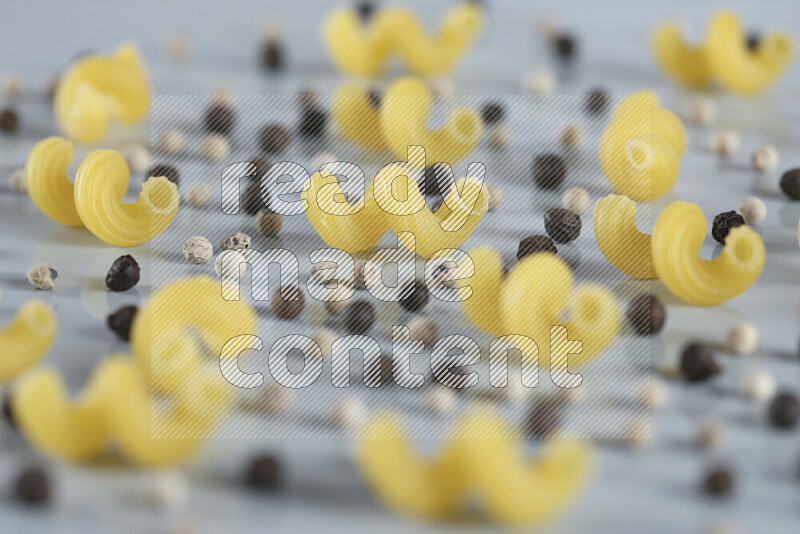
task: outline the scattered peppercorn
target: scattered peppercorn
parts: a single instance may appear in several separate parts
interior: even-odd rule
[[[629,323],[637,335],[645,336],[658,333],[663,327],[665,320],[665,309],[659,300],[655,297],[651,295],[642,295],[632,300],[628,307],[626,315]]]
[[[795,395],[789,392],[783,392],[777,393],[770,404],[768,412],[770,422],[774,427],[787,429],[795,427],[800,416],[800,403]]]
[[[800,200],[800,167],[786,171],[782,176],[780,182],[780,186],[785,195],[792,200]]]
[[[217,103],[209,107],[204,118],[204,124],[207,131],[225,135],[229,133],[234,126],[236,117],[234,110],[230,105],[222,104]]]
[[[271,307],[275,316],[280,319],[292,319],[296,317],[303,311],[304,305],[304,295],[297,287],[291,286],[284,286],[275,291],[272,296],[271,301]]]
[[[734,488],[734,477],[732,473],[728,468],[720,466],[712,469],[706,474],[703,484],[703,488],[706,493],[713,497],[725,497],[730,495]]]
[[[2,406],[0,406],[0,416],[5,423],[9,428],[16,429],[17,427],[16,421],[14,416],[12,404],[12,399],[10,391],[5,391],[2,395]]]
[[[376,91],[370,91],[367,96],[370,103],[374,108],[379,109],[381,105],[382,99],[382,94]]]
[[[342,325],[348,333],[360,335],[366,333],[371,327],[375,320],[375,313],[373,305],[367,301],[363,300],[357,300],[349,304],[344,311],[342,321]]]
[[[221,250],[235,250],[239,252],[244,256],[248,254],[251,248],[252,241],[250,236],[242,232],[236,232],[226,237],[221,244]]]
[[[547,234],[557,243],[567,243],[578,238],[582,227],[582,223],[580,217],[572,211],[561,208],[551,208],[545,212],[544,219],[544,223]]]
[[[421,315],[417,315],[412,318],[407,325],[411,339],[424,341],[423,342],[426,348],[431,347],[436,343],[439,330],[437,323],[427,316]]]
[[[403,292],[403,296],[399,302],[402,308],[410,312],[416,312],[422,309],[428,302],[429,296],[426,284],[420,280],[415,280],[407,285]]]
[[[588,191],[580,187],[571,187],[564,191],[561,199],[562,207],[573,212],[578,215],[583,215],[588,211],[591,206],[591,198]]]
[[[560,186],[563,182],[566,176],[566,166],[563,158],[555,154],[544,154],[535,157],[533,165],[533,177],[537,186],[546,189],[554,189]]]
[[[167,165],[161,164],[157,164],[159,165],[152,166],[149,171],[149,177],[158,177],[162,176],[165,177],[170,181],[176,184],[180,183],[179,182],[179,174],[178,170],[174,167]]]
[[[752,153],[751,160],[754,169],[760,172],[765,172],[773,170],[778,164],[780,160],[779,153],[775,147],[771,145],[765,145],[758,148]]]
[[[554,36],[552,42],[552,48],[557,57],[561,60],[567,61],[572,59],[575,57],[577,50],[577,44],[575,39],[571,34],[565,33],[561,33]]]
[[[285,148],[290,141],[290,132],[284,127],[277,124],[272,124],[264,127],[259,134],[259,144],[264,151],[272,153],[279,152]]]
[[[727,236],[732,228],[746,224],[746,223],[743,217],[735,211],[729,211],[718,214],[714,219],[712,226],[712,237],[719,243],[724,245]]]
[[[132,323],[138,310],[137,306],[129,305],[120,308],[107,316],[107,325],[117,336],[122,341],[128,342],[130,337],[130,331]]]
[[[167,155],[176,155],[182,153],[186,146],[186,137],[180,130],[174,129],[169,129],[161,137],[156,148]]]
[[[49,476],[43,469],[36,467],[28,467],[17,475],[14,485],[14,495],[17,501],[25,505],[38,506],[44,505],[49,502],[51,495],[51,486]]]
[[[680,366],[688,382],[698,382],[706,380],[719,373],[721,369],[715,360],[715,354],[713,350],[704,344],[697,342],[692,342],[684,350],[681,357]]]
[[[270,163],[266,158],[259,156],[252,157],[250,161],[255,167],[255,172],[251,176],[252,179],[258,181],[262,180],[268,173],[270,168]]]
[[[597,88],[588,93],[586,101],[586,110],[592,114],[598,114],[606,110],[609,98],[607,93],[603,89]]]
[[[521,240],[518,247],[517,255],[517,259],[521,261],[524,258],[532,254],[542,252],[549,252],[557,255],[557,249],[551,238],[541,235],[532,235]]]
[[[482,107],[481,112],[483,122],[487,125],[495,124],[503,121],[505,114],[505,108],[498,102],[488,102]]]
[[[274,39],[268,39],[263,45],[261,53],[261,63],[264,68],[269,71],[276,71],[282,69],[284,66],[284,50],[282,44],[278,41]]]
[[[133,287],[140,281],[140,267],[134,258],[130,255],[123,255],[116,259],[107,273],[105,280],[106,286],[113,291],[124,291]]]
[[[212,199],[212,193],[208,186],[204,184],[196,184],[189,189],[186,194],[185,197],[186,202],[191,206],[198,208],[202,208],[208,205]]]
[[[19,121],[17,113],[13,110],[9,108],[5,108],[7,109],[0,110],[0,131],[7,133],[12,133],[16,131],[19,125]]]
[[[751,51],[755,51],[758,47],[761,37],[759,33],[755,32],[749,32],[746,37],[746,42],[747,48]]]
[[[200,153],[203,158],[213,161],[218,161],[224,159],[230,152],[230,143],[224,135],[216,133],[210,133],[205,135],[201,142]]]
[[[267,194],[262,197],[262,182],[259,180],[251,183],[245,188],[240,198],[240,205],[246,213],[252,215],[256,214],[261,210],[268,209],[268,203],[265,201],[264,196],[269,200],[269,195]],[[268,193],[265,189],[263,193]]]
[[[313,109],[318,107],[320,99],[319,94],[315,90],[308,88],[301,90],[298,94],[298,99],[300,110],[303,111],[309,109]]]
[[[561,421],[561,413],[562,403],[554,397],[546,397],[533,403],[528,413],[524,424],[523,431],[526,437],[533,439],[542,439],[551,436],[559,426]]]
[[[380,387],[382,387],[394,384],[394,358],[390,355],[382,354],[379,358],[378,362],[380,381]],[[365,382],[367,382],[366,377],[365,378]]]
[[[261,490],[272,490],[278,487],[281,481],[281,470],[280,465],[275,457],[264,455],[260,455],[251,460],[246,472],[245,480],[247,485],[254,489]]]
[[[424,178],[418,185],[420,192],[423,196],[430,195],[443,197],[444,195],[442,188],[445,181],[445,177],[450,169],[448,165],[444,163],[435,163],[425,169]]]
[[[42,290],[50,290],[54,288],[58,277],[58,271],[51,265],[43,263],[39,263],[30,268],[27,273],[27,279],[30,284],[36,288]]]
[[[740,204],[737,210],[742,216],[744,219],[746,224],[757,224],[764,220],[767,214],[767,208],[764,202],[759,197],[745,197]]]
[[[366,23],[371,17],[374,12],[375,7],[373,2],[366,1],[362,1],[357,3],[355,7],[356,11],[361,19],[362,23]]]
[[[308,108],[303,111],[301,117],[298,129],[301,136],[316,138],[321,136],[324,132],[327,124],[328,116],[326,112],[319,108]]]
[[[273,237],[277,235],[282,226],[282,214],[273,212],[270,210],[260,210],[256,216],[256,226],[260,233],[268,237]]]
[[[192,264],[202,264],[209,260],[213,253],[213,245],[205,236],[192,236],[184,242],[182,249],[183,254],[186,260]]]

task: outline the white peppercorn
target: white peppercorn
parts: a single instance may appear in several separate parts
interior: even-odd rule
[[[625,429],[624,436],[624,440],[627,446],[634,449],[640,449],[649,445],[652,440],[652,430],[649,420],[645,418],[635,418],[629,422]]]
[[[761,222],[767,216],[767,209],[765,204],[759,197],[747,197],[742,200],[737,210],[742,216],[748,225]]]
[[[745,320],[734,325],[727,333],[727,344],[730,351],[736,354],[752,354],[757,350],[760,336],[757,327],[753,324]]]
[[[281,214],[279,213],[260,210],[256,216],[256,226],[260,233],[268,237],[273,237],[277,235],[282,227],[283,218]]]
[[[188,499],[189,489],[188,484],[184,476],[179,472],[169,472],[153,474],[148,489],[148,500],[153,504],[161,508],[166,510],[182,508]]]
[[[230,235],[223,240],[220,248],[223,250],[238,250],[244,257],[249,253],[251,246],[251,237],[243,232],[237,232]]]
[[[523,79],[522,82],[523,89],[527,92],[538,95],[552,93],[556,88],[556,78],[550,71],[537,71],[526,74]]]
[[[562,145],[568,148],[575,148],[579,144],[581,136],[581,131],[577,126],[573,125],[567,125],[561,132],[559,138]]]
[[[430,81],[430,86],[433,93],[438,96],[450,96],[455,94],[456,90],[456,85],[453,79],[448,76],[441,76]]]
[[[238,251],[225,250],[218,254],[215,263],[215,271],[218,276],[222,275],[223,260],[226,266],[237,265],[246,261],[245,257]]]
[[[589,194],[585,189],[578,187],[572,187],[563,192],[562,199],[562,207],[579,215],[585,214],[589,209],[591,205],[591,198]]]
[[[426,348],[430,348],[436,343],[438,335],[438,325],[428,317],[424,316],[416,316],[411,319],[407,326],[412,340],[422,340],[424,343]]]
[[[341,312],[349,303],[349,299],[343,298],[346,294],[346,287],[340,282],[337,287],[326,287],[323,293],[326,300],[323,301],[324,309],[330,314],[335,315]],[[340,300],[328,300],[330,299],[342,299]]]
[[[491,184],[486,184],[486,189],[489,194],[488,205],[488,210],[493,211],[499,208],[502,203],[503,199],[502,190],[499,186]]]
[[[695,440],[696,445],[700,448],[705,449],[710,449],[719,445],[723,439],[725,434],[724,428],[721,423],[715,420],[705,420],[700,423]]]
[[[54,288],[58,277],[58,271],[51,265],[43,263],[39,263],[30,268],[27,273],[27,279],[29,283],[37,289],[46,290],[50,290]]]
[[[657,409],[661,407],[665,404],[668,394],[668,389],[663,380],[655,377],[644,380],[639,392],[639,401],[645,406],[650,409]]]
[[[331,422],[337,427],[349,429],[355,429],[362,423],[366,415],[366,409],[362,402],[355,398],[350,397],[341,400],[335,403],[331,410]]]
[[[496,149],[503,149],[509,144],[511,137],[511,130],[504,124],[494,124],[490,126],[488,133],[488,143],[491,148]]]
[[[336,332],[328,328],[323,327],[318,329],[312,334],[311,338],[319,347],[323,357],[327,358],[331,357],[333,343],[339,338]]]
[[[314,158],[312,164],[311,173],[319,172],[321,167],[325,164],[338,161],[338,159],[336,155],[330,152],[319,152]]]
[[[20,95],[22,91],[23,87],[22,79],[16,75],[8,75],[3,78],[2,83],[2,90],[5,95],[12,98]]]
[[[276,415],[285,412],[290,406],[293,399],[293,390],[276,383],[270,383],[262,386],[263,391],[260,397],[260,403],[259,407],[266,413]]]
[[[725,156],[730,156],[736,153],[739,149],[741,145],[741,138],[737,131],[728,129],[715,132],[712,138],[711,147],[713,152]]]
[[[709,97],[705,96],[699,96],[692,99],[689,104],[687,112],[687,120],[692,123],[704,126],[710,124],[716,120],[717,114],[717,106],[715,101]]]
[[[186,202],[193,207],[201,208],[207,206],[210,202],[212,198],[212,193],[208,186],[202,184],[198,184],[191,187],[187,192],[185,196]]]
[[[755,150],[752,155],[752,165],[757,171],[764,172],[772,170],[779,164],[779,155],[776,148],[771,145],[765,145]]]
[[[191,49],[191,45],[189,39],[186,37],[181,35],[177,35],[170,38],[167,44],[167,50],[170,56],[175,59],[180,60],[187,58],[189,56]]]
[[[202,236],[192,236],[183,244],[183,255],[189,263],[196,264],[205,263],[213,254],[213,246],[209,240]]]
[[[12,192],[20,194],[24,194],[27,190],[25,178],[25,173],[23,168],[18,168],[13,170],[9,176],[9,186]]]
[[[744,378],[742,385],[742,393],[746,396],[757,401],[764,401],[770,398],[775,394],[776,388],[776,381],[773,375],[765,370],[757,369],[748,373]]]
[[[186,143],[185,135],[180,131],[176,129],[170,129],[163,134],[159,141],[158,146],[163,153],[171,155],[176,155],[180,153],[185,149]]]
[[[230,145],[226,137],[220,134],[214,133],[210,133],[205,136],[201,144],[201,156],[206,159],[216,161],[223,159],[230,153]]]
[[[123,157],[130,168],[131,172],[138,173],[144,173],[150,168],[151,162],[151,154],[149,148],[143,144],[138,142],[133,142],[125,144],[120,150],[120,153]]]
[[[441,385],[435,384],[427,390],[425,401],[425,405],[428,410],[435,414],[445,414],[451,411],[455,405],[457,401],[456,393],[451,388]]]

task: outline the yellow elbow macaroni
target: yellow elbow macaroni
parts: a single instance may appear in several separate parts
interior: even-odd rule
[[[332,119],[336,124],[344,137],[366,148],[374,150],[381,150],[386,148],[386,143],[380,131],[380,111],[370,101],[368,93],[359,84],[349,83],[339,88],[333,98],[331,112]]]
[[[134,44],[124,44],[109,55],[94,54],[79,58],[60,79],[54,99],[54,113],[60,131],[67,137],[81,144],[91,144],[103,138],[113,122],[118,121],[124,124],[133,124],[143,119],[149,110],[150,87],[143,63]]]
[[[560,515],[575,498],[588,479],[591,471],[591,452],[587,447],[576,442],[558,441],[548,444],[537,460],[525,460],[520,453],[522,443],[509,426],[492,413],[473,411],[459,420],[442,452],[434,459],[426,459],[414,451],[397,417],[391,414],[380,415],[369,423],[359,444],[357,460],[361,472],[370,488],[386,506],[400,513],[423,519],[442,519],[456,517],[461,511],[467,494],[480,494],[483,513],[490,519],[510,527],[536,526],[548,523]]]
[[[426,161],[430,163],[441,162],[456,163],[470,153],[480,141],[483,126],[481,117],[477,112],[460,106],[451,112],[443,127],[437,130],[431,129],[427,124],[433,103],[433,98],[426,84],[418,79],[408,77],[396,81],[384,94],[381,106],[381,129],[388,148],[398,157],[405,158],[411,145],[423,146],[426,152]]]
[[[26,186],[30,197],[36,207],[51,219],[63,225],[74,227],[83,225],[74,203],[74,187],[67,175],[67,167],[72,160],[74,153],[72,143],[60,137],[55,136],[44,139],[38,142],[31,151],[25,163],[25,172]]]
[[[475,2],[461,2],[449,11],[436,35],[430,35],[412,12],[402,7],[388,7],[377,10],[364,25],[354,9],[337,9],[326,18],[323,28],[324,41],[331,57],[338,68],[351,75],[373,77],[381,74],[391,55],[398,54],[404,58],[407,66],[412,72],[427,76],[441,74],[451,69],[474,40],[481,29],[483,16],[481,7]]]
[[[656,96],[652,92],[642,91],[629,96],[620,104],[603,134],[600,145],[600,164],[607,178],[616,191],[636,201],[647,201],[663,195],[673,187],[680,169],[680,161],[686,146],[686,137],[682,122],[671,112],[659,106]]]
[[[0,346],[4,355],[0,359],[0,382],[7,381],[34,366],[49,350],[56,336],[57,330],[57,320],[50,307],[40,301],[31,301],[22,306],[17,312],[11,323],[6,327],[0,330]]]
[[[657,59],[663,70],[680,83],[691,88],[704,88],[713,80],[718,82],[728,90],[744,95],[753,95],[761,93],[774,83],[787,68],[793,54],[793,46],[789,37],[782,33],[769,33],[760,40],[756,49],[752,51],[746,46],[746,37],[738,17],[732,12],[723,11],[716,14],[710,22],[704,42],[696,46],[686,44],[679,28],[673,23],[661,24],[654,33],[653,44]]]
[[[165,177],[151,177],[144,183],[138,199],[132,203],[124,203],[123,198],[128,188],[130,173],[124,158],[117,152],[110,150],[97,150],[88,155],[79,167],[75,181],[74,202],[81,219],[86,227],[96,236],[107,243],[118,246],[134,246],[148,241],[162,232],[170,225],[177,213],[180,198],[176,186]]]
[[[707,222],[699,207],[691,203],[680,201],[672,204],[659,215],[654,227],[652,237],[652,258],[659,278],[670,291],[691,304],[707,306],[720,304],[746,291],[760,276],[766,260],[766,250],[760,236],[748,226],[740,226],[731,229],[725,240],[725,247],[715,260],[704,260],[696,256],[706,236]]]
[[[635,221],[636,209],[635,202],[622,195],[609,195],[598,201],[595,207],[593,216],[595,237],[599,248],[604,257],[615,267],[629,276],[640,279],[652,279],[657,278],[651,258],[651,236],[638,231]]]
[[[525,258],[513,268],[504,281],[502,274],[502,261],[495,251],[485,246],[468,251],[474,263],[474,274],[459,281],[459,285],[469,285],[473,291],[472,296],[462,302],[462,307],[469,320],[477,327],[494,336],[509,335],[523,335],[534,340],[539,347],[539,364],[550,366],[551,325],[564,325],[570,338],[581,340],[583,345],[580,353],[570,355],[568,363],[578,366],[587,362],[604,350],[615,338],[620,328],[622,316],[617,300],[609,290],[594,284],[586,284],[573,291],[573,278],[569,265],[551,253],[538,253]],[[571,314],[564,320],[564,314],[568,309]]]

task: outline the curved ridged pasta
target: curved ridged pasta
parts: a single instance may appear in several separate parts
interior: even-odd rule
[[[374,150],[381,150],[386,148],[386,144],[380,129],[380,110],[370,101],[369,94],[360,85],[353,83],[347,83],[338,89],[332,100],[331,116],[344,137],[366,148]]]
[[[356,207],[336,199],[344,197],[335,175],[315,173],[307,183],[301,196],[308,204],[306,216],[322,239],[331,247],[344,250],[351,254],[369,249],[387,232],[389,228],[381,208],[376,204],[371,186],[365,188],[364,197]]]
[[[74,186],[67,176],[67,167],[72,161],[74,154],[74,149],[71,142],[63,138],[55,136],[40,140],[34,147],[29,154],[24,167],[27,190],[31,199],[38,209],[54,221],[67,226],[76,227],[83,225],[74,203]]]
[[[451,69],[476,37],[482,26],[483,11],[477,2],[460,2],[447,13],[437,34],[430,36],[412,12],[402,7],[388,7],[377,10],[366,24],[362,24],[361,18],[355,10],[347,8],[337,9],[326,18],[323,29],[324,42],[337,68],[351,75],[373,77],[380,75],[391,55],[398,54],[404,58],[407,66],[412,72],[427,76],[441,74]]]
[[[54,98],[55,118],[61,132],[67,137],[81,144],[91,144],[104,137],[114,120],[126,124],[133,124],[143,119],[148,112],[150,97],[150,86],[143,63],[135,46],[127,42],[109,55],[94,54],[82,57],[73,64],[60,79]]]
[[[712,20],[709,27],[707,49],[708,61],[713,77],[729,90],[745,95],[754,95],[762,92],[775,82],[788,66],[793,54],[793,45],[788,35],[781,33],[770,33],[761,38],[756,49],[752,52],[747,48],[745,34],[737,16],[730,12],[723,12],[716,15]]]
[[[440,209],[434,214],[428,208],[416,182],[409,178],[405,180],[394,178],[408,174],[401,166],[392,165],[382,168],[373,181],[374,196],[380,207],[390,207],[390,211],[383,212],[389,227],[397,234],[408,232],[414,234],[414,248],[417,254],[423,257],[429,257],[435,252],[442,249],[458,248],[472,233],[483,216],[488,210],[488,199],[489,195],[481,181],[473,177],[460,179],[448,194]],[[400,237],[400,242],[411,250],[413,246]],[[398,193],[395,189],[405,183],[405,192]],[[402,203],[395,199],[407,197]]]
[[[158,291],[138,313],[133,325],[131,341],[136,360],[120,354],[111,355],[98,364],[84,388],[75,400],[70,399],[61,377],[54,368],[40,368],[26,375],[14,384],[11,404],[14,416],[23,434],[37,450],[68,460],[79,461],[93,458],[113,444],[127,460],[138,465],[154,467],[178,463],[188,458],[211,432],[232,401],[230,385],[220,378],[218,365],[204,365],[204,348],[192,337],[195,330],[206,348],[219,354],[226,341],[240,333],[254,333],[256,315],[245,301],[228,302],[221,300],[218,283],[207,277],[191,277],[168,285]],[[169,408],[162,408],[153,393],[168,395]],[[151,393],[151,357],[154,367]]]
[[[605,258],[615,267],[626,274],[635,278],[644,279],[653,279],[657,277],[651,258],[651,236],[638,231],[635,223],[636,203],[623,195],[609,195],[598,200],[593,213],[594,231],[598,247]]]
[[[6,327],[0,330],[0,347],[2,347],[2,358],[0,358],[0,382],[11,379],[35,365],[49,350],[57,334],[57,320],[50,307],[40,301],[30,301],[22,306],[17,312],[11,323]]]
[[[416,453],[397,417],[390,414],[380,415],[370,422],[360,442],[357,457],[359,468],[371,489],[386,506],[398,512],[423,519],[447,519],[458,515],[467,495],[480,495],[484,514],[500,524],[519,527],[545,524],[559,516],[575,498],[588,479],[591,469],[591,451],[579,442],[559,441],[548,443],[538,459],[531,461],[523,459],[521,442],[508,425],[490,412],[471,412],[461,418],[443,450],[436,458],[427,459]]]
[[[150,240],[165,230],[176,216],[180,199],[176,185],[164,177],[152,177],[142,184],[142,191],[134,203],[124,203],[123,199],[128,187],[130,176],[129,169],[123,157],[113,150],[96,150],[87,156],[78,169],[75,181],[74,202],[83,224],[96,236],[109,244],[120,246],[135,246]]]
[[[652,235],[652,259],[660,279],[671,292],[691,304],[707,306],[720,304],[744,292],[759,278],[766,260],[766,250],[760,236],[748,226],[740,226],[731,229],[725,240],[725,247],[715,260],[702,260],[697,255],[706,236],[707,222],[698,206],[681,200],[668,206],[657,218]]]
[[[663,195],[672,188],[678,176],[681,158],[686,146],[686,137],[682,122],[671,112],[659,106],[657,98],[652,92],[642,91],[628,96],[619,106],[603,134],[600,145],[600,164],[607,178],[616,191],[636,201],[648,201]]]
[[[711,75],[706,56],[705,43],[695,46],[687,44],[679,27],[674,23],[666,23],[659,26],[654,33],[652,41],[656,56],[660,65],[665,72],[686,87],[697,89],[706,87],[710,83]]]
[[[381,131],[388,147],[397,157],[405,158],[408,154],[408,147],[414,145],[422,146],[426,151],[426,163],[446,162],[453,164],[459,161],[471,152],[479,142],[483,127],[482,120],[479,114],[473,110],[462,107],[457,108],[452,111],[441,129],[433,130],[427,124],[433,101],[430,91],[425,83],[416,78],[406,77],[397,81],[390,86],[383,96],[380,113]]]
[[[587,284],[579,287],[573,293],[573,278],[569,266],[557,256],[549,253],[538,253],[525,258],[515,266],[503,281],[502,260],[490,247],[479,247],[468,252],[474,263],[474,276],[460,280],[459,285],[469,285],[473,291],[472,296],[462,302],[462,307],[469,320],[480,329],[494,336],[511,335],[524,335],[534,340],[539,347],[539,364],[546,366],[550,365],[550,328],[553,324],[566,326],[570,339],[583,341],[582,352],[569,356],[569,364],[578,366],[590,360],[607,347],[615,338],[620,328],[622,316],[618,303],[612,292],[599,285]],[[568,319],[563,318],[566,310],[571,310]]]

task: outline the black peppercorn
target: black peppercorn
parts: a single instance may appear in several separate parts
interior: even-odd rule
[[[235,124],[235,113],[233,109],[230,105],[222,104],[214,104],[206,112],[204,119],[204,124],[207,131],[217,133],[224,135],[228,134]]]
[[[265,201],[262,195],[262,184],[260,180],[250,183],[240,196],[240,205],[245,212],[251,215],[255,215],[261,210],[269,210],[269,206]],[[266,198],[270,198],[268,194]]]
[[[374,322],[375,318],[375,313],[374,308],[371,303],[363,300],[359,300],[349,303],[344,311],[342,318],[342,325],[348,333],[360,335],[366,333],[370,329]]]
[[[445,196],[443,189],[446,185],[446,177],[450,167],[444,163],[435,163],[426,168],[424,174],[424,179],[418,186],[422,195]]]
[[[800,413],[800,403],[794,394],[787,392],[779,392],[773,399],[770,404],[768,412],[770,422],[774,427],[781,428],[793,428],[797,423]]]
[[[17,426],[13,411],[11,392],[7,391],[2,394],[2,405],[0,408],[0,416],[7,426],[13,429]]]
[[[379,93],[374,91],[370,91],[367,96],[370,103],[374,108],[379,109],[381,105],[382,99],[382,95]]]
[[[14,494],[17,501],[25,505],[40,506],[48,503],[51,496],[51,486],[49,476],[43,469],[36,467],[29,467],[21,472],[17,477],[14,484]]]
[[[582,223],[580,217],[572,211],[561,208],[551,208],[544,213],[544,223],[547,234],[557,243],[566,243],[574,240],[578,238],[582,227]]]
[[[12,133],[17,130],[19,121],[17,113],[11,109],[7,108],[0,111],[0,130],[6,133]]]
[[[755,32],[749,32],[746,38],[746,42],[747,48],[751,51],[755,51],[758,47],[761,37],[759,33]]]
[[[703,482],[703,489],[709,496],[716,497],[724,497],[728,496],[732,493],[734,486],[734,477],[731,471],[725,467],[717,467],[712,469],[707,473]]]
[[[546,438],[553,434],[560,424],[562,403],[554,397],[547,397],[533,403],[527,415],[524,423],[523,432],[528,438],[537,439]]]
[[[659,300],[655,297],[651,295],[641,295],[632,301],[628,307],[626,315],[629,323],[636,334],[644,336],[658,333],[663,327],[665,320],[665,309]]]
[[[403,290],[401,299],[399,302],[402,308],[410,312],[416,312],[420,310],[428,303],[429,295],[427,287],[425,283],[419,280],[415,280],[414,282],[410,282]]]
[[[312,109],[318,107],[320,98],[318,93],[312,89],[302,89],[298,95],[298,99],[300,110],[303,111],[307,109]]]
[[[281,470],[280,465],[276,458],[264,454],[253,459],[250,463],[247,469],[245,479],[247,485],[253,489],[262,490],[271,490],[277,488],[281,481]]]
[[[575,38],[571,35],[567,33],[561,33],[553,37],[552,42],[552,48],[556,56],[561,60],[567,61],[572,59],[575,57],[577,50],[577,44]]]
[[[275,40],[271,39],[264,42],[261,54],[261,64],[266,70],[275,71],[282,69],[284,66],[284,52],[282,44]]]
[[[116,259],[107,273],[105,280],[106,286],[113,291],[124,291],[133,287],[139,282],[140,276],[140,267],[134,258],[129,255],[123,255]]]
[[[378,357],[378,367],[377,372],[373,372],[365,373],[363,378],[366,386],[368,383],[370,388],[386,387],[392,385],[394,382],[394,360],[391,355],[383,354]],[[380,383],[376,385],[376,383],[379,379]]]
[[[504,119],[505,111],[504,107],[498,102],[489,102],[484,105],[481,110],[483,121],[486,125],[490,125],[498,123]]]
[[[179,180],[179,173],[176,168],[168,165],[158,164],[159,165],[152,166],[149,170],[149,177],[158,177],[163,176],[173,183],[178,184]]]
[[[780,182],[780,186],[785,195],[792,200],[800,200],[800,167],[786,171],[782,176]]]
[[[266,126],[262,129],[259,135],[259,143],[262,149],[267,152],[279,152],[284,149],[289,142],[291,137],[289,132],[285,127],[275,124]]]
[[[563,182],[566,176],[566,166],[563,158],[555,154],[545,154],[535,157],[533,165],[533,177],[537,186],[546,189],[554,189],[560,186]]]
[[[261,181],[266,176],[269,171],[270,167],[269,161],[265,157],[257,156],[250,159],[250,163],[252,163],[255,167],[255,172],[249,176],[255,181]]]
[[[586,110],[592,114],[598,114],[604,111],[608,105],[608,94],[603,90],[598,88],[593,90],[587,94],[586,105]]]
[[[271,297],[271,308],[275,316],[280,319],[292,319],[296,317],[303,311],[304,305],[304,295],[296,286],[285,286],[276,290]]]
[[[107,324],[110,330],[114,332],[121,341],[129,341],[131,325],[138,310],[137,306],[129,305],[121,308],[107,316]]]
[[[517,259],[521,261],[525,257],[532,254],[542,252],[549,252],[557,255],[557,249],[551,238],[541,235],[532,235],[521,240],[518,247],[517,255]]]
[[[688,382],[698,382],[706,380],[719,373],[721,369],[715,360],[715,353],[710,347],[698,342],[693,342],[686,347],[681,356],[680,366]]]
[[[732,228],[746,224],[744,219],[741,215],[734,211],[729,211],[718,214],[714,219],[712,226],[712,237],[719,243],[724,245],[725,239]]]
[[[375,7],[373,2],[366,1],[362,1],[357,3],[355,7],[356,11],[361,19],[362,23],[366,23],[371,17],[374,11]]]
[[[325,130],[328,117],[326,112],[324,110],[317,108],[307,108],[302,113],[298,129],[301,135],[307,137],[320,137]]]

